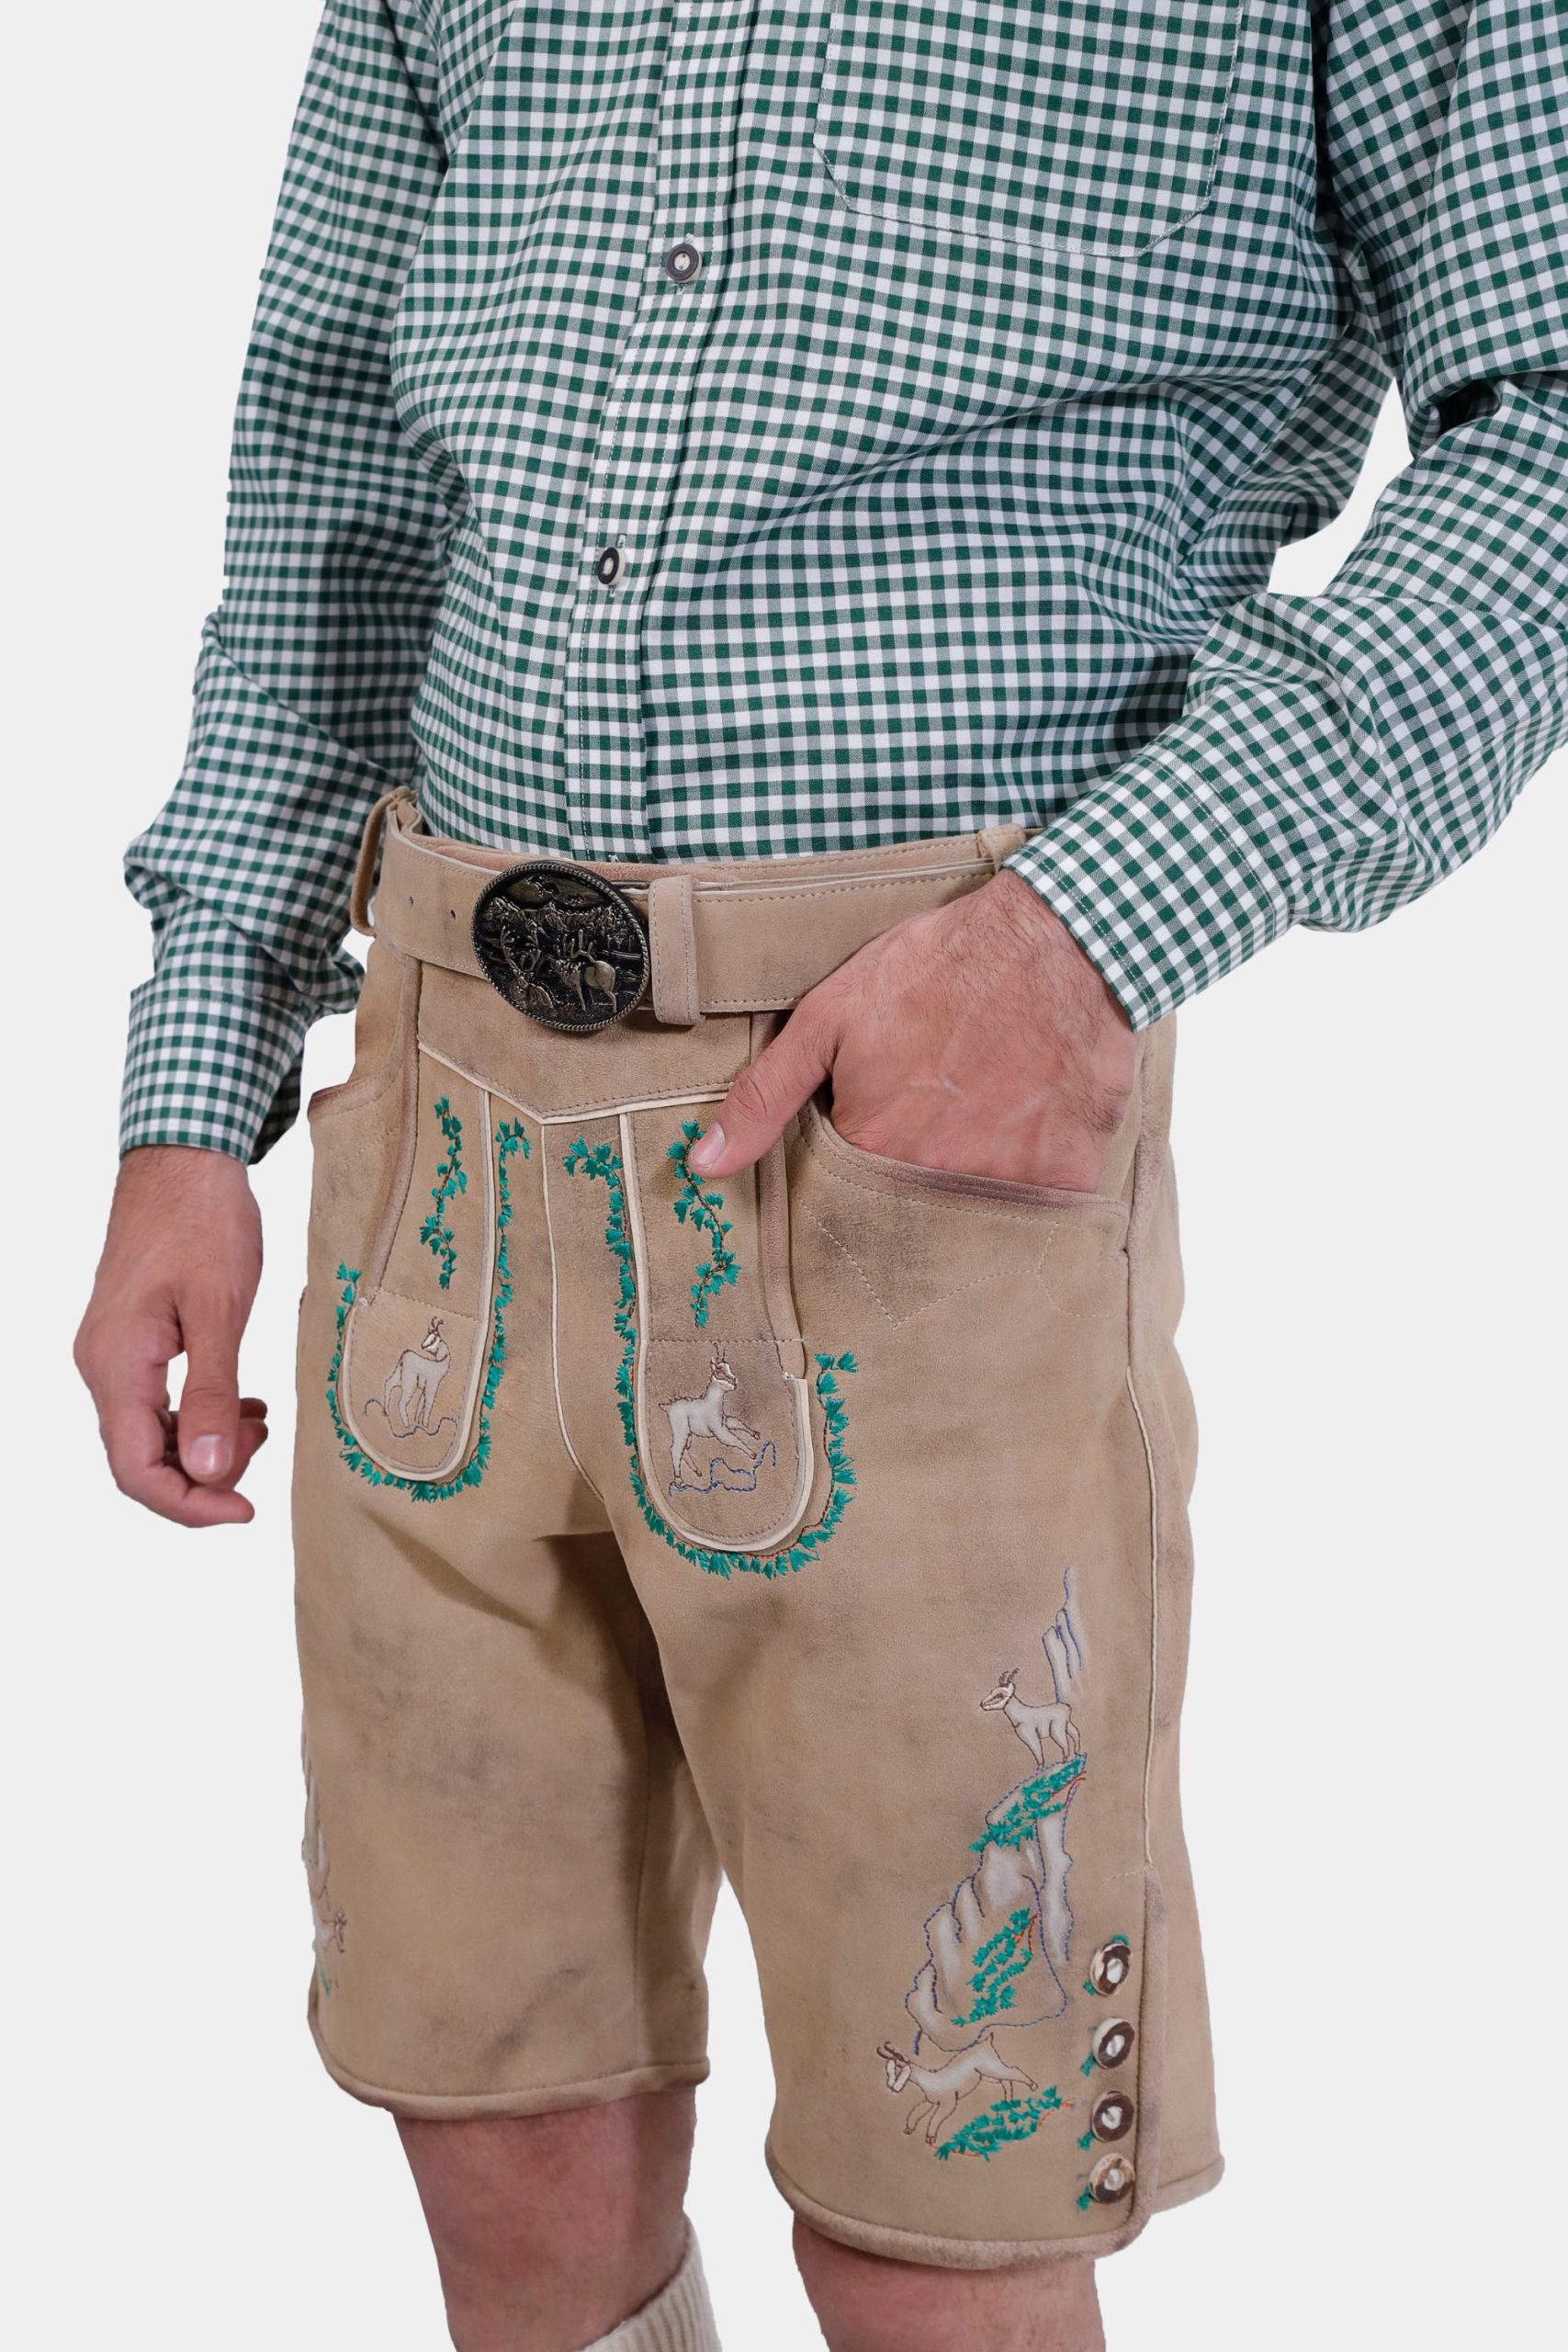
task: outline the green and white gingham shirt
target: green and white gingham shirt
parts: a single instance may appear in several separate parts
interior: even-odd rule
[[[135,997],[123,1136],[258,1153],[293,1115],[306,1025],[352,1002],[358,970],[342,947],[361,820],[389,784],[413,779],[432,827],[472,839],[595,857],[818,853],[1017,820],[1043,830],[1012,862],[1073,930],[1137,1024],[1149,1023],[1288,927],[1370,924],[1482,845],[1528,775],[1568,735],[1568,7],[1542,0],[328,0],[292,143],[237,419],[226,596],[207,627],[187,763],[169,804],[130,852],[130,880],[157,930],[156,976]],[[1276,549],[1327,523],[1350,492],[1392,371],[1415,453],[1326,594],[1267,594]]]

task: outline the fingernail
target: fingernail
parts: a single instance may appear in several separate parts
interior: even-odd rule
[[[225,1474],[230,1466],[231,1448],[227,1441],[218,1436],[200,1436],[190,1442],[187,1458],[190,1474],[199,1479],[214,1478]]]
[[[716,1124],[707,1128],[693,1146],[689,1156],[691,1164],[702,1173],[709,1170],[722,1154],[725,1145],[725,1136],[723,1127]]]

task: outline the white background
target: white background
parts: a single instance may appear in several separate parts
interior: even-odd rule
[[[327,2084],[300,2023],[309,1964],[286,1522],[290,1359],[308,1176],[302,1133],[259,1170],[272,1251],[245,1367],[278,1430],[253,1477],[254,1528],[193,1538],[136,1513],[111,1490],[68,1359],[109,1191],[123,997],[146,966],[143,924],[118,886],[118,849],[164,797],[180,762],[199,620],[218,596],[229,418],[265,232],[317,0],[274,0],[264,9],[79,0],[10,28],[8,481],[6,1048],[8,1543],[6,2133],[17,2246],[0,2278],[0,2323],[17,2344],[407,2352],[446,2342],[431,2263],[389,2124]],[[1227,2181],[1103,2267],[1112,2351],[1287,2352],[1398,2337],[1431,2351],[1538,2336],[1561,2283],[1552,2193],[1564,2089],[1560,2010],[1562,1182],[1561,985],[1568,764],[1560,757],[1478,863],[1371,935],[1291,938],[1184,1014],[1179,1125],[1190,1299],[1183,1340],[1205,1428],[1185,1790],[1212,1970]],[[714,2057],[692,2202],[731,2352],[795,2352],[820,2343],[789,2263],[787,2216],[760,2163],[771,2085],[743,1931],[727,1905],[713,1945]],[[1390,411],[1352,516],[1281,563],[1276,585],[1311,590],[1329,578],[1405,450]],[[313,1041],[313,1083],[342,1073],[350,1047],[341,1022]]]

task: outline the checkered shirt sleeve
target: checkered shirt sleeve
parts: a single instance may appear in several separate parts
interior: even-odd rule
[[[1347,931],[1380,921],[1458,866],[1489,839],[1529,775],[1568,735],[1568,18],[1560,0],[1416,6],[1341,0],[1320,16],[1328,217],[1399,386],[1414,459],[1383,493],[1367,532],[1325,594],[1309,597],[1258,593],[1223,613],[1197,648],[1181,715],[1011,861],[1070,927],[1138,1027],[1158,1019],[1292,925]]]
[[[379,6],[331,6],[321,25],[297,117],[242,385],[232,454],[224,603],[205,628],[186,759],[175,795],[126,854],[129,886],[153,921],[155,975],[134,993],[122,1098],[121,1149],[153,1142],[197,1145],[255,1159],[298,1112],[299,1057],[311,1021],[354,1005],[360,967],[342,950],[359,831],[375,798],[412,773],[408,713],[422,673],[441,584],[447,510],[430,473],[398,431],[387,349],[395,300],[440,185],[444,158],[420,81],[432,65]]]

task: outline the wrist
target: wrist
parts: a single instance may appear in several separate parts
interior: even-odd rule
[[[1034,966],[1054,997],[1065,989],[1087,1018],[1112,1034],[1131,1035],[1133,1025],[1126,1011],[1091,956],[1028,878],[1005,865],[986,887],[987,896],[992,896],[998,922],[1019,953]]]

